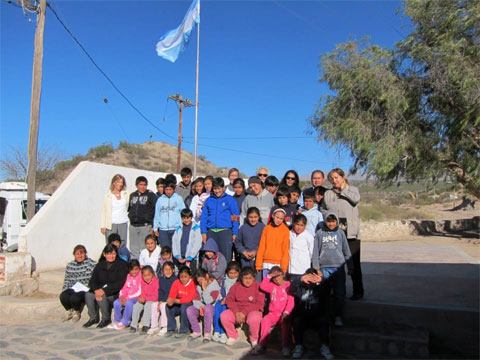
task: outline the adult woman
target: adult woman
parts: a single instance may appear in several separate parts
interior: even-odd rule
[[[76,245],[73,250],[74,260],[69,263],[66,268],[64,280],[60,297],[60,301],[66,312],[62,319],[62,321],[72,320],[72,322],[76,322],[80,321],[82,308],[85,302],[85,294],[94,268],[96,264],[95,261],[87,257],[87,253],[86,248],[82,245]]]
[[[129,197],[126,188],[126,182],[124,176],[117,174],[112,177],[110,187],[110,191],[104,196],[101,225],[101,233],[105,235],[106,241],[111,233],[116,233],[120,235],[121,239],[121,246],[126,246],[128,225],[128,211],[127,213]]]
[[[363,298],[364,292],[360,261],[360,237],[359,226],[360,222],[358,206],[360,199],[359,189],[354,186],[349,185],[343,170],[338,168],[329,171],[328,178],[333,187],[325,192],[323,206],[323,210],[335,212],[340,221],[341,227],[346,228],[346,233],[354,265],[354,271],[351,276],[353,284],[353,296],[349,299],[356,300]]]
[[[118,294],[125,282],[128,272],[127,263],[119,258],[116,246],[109,244],[103,249],[102,256],[93,271],[89,284],[90,291],[85,294],[85,301],[87,306],[90,319],[82,327],[89,327],[98,323],[97,328],[102,328],[107,326],[111,321],[111,307],[114,301],[118,298]],[[98,308],[100,308],[102,319],[99,324],[99,311]]]
[[[285,174],[280,183],[280,187],[286,187],[291,190],[292,188],[297,187],[299,188],[300,184],[299,177],[298,173],[294,170],[288,170]]]

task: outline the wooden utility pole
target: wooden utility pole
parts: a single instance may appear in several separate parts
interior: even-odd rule
[[[182,123],[183,105],[188,106],[194,106],[188,98],[184,100],[182,96],[178,94],[174,95],[170,95],[167,97],[179,103],[179,122],[178,143],[177,164],[177,168],[176,173],[178,174],[180,173],[181,155],[182,129]]]
[[[38,134],[39,128],[40,99],[41,95],[42,75],[43,51],[43,43],[45,20],[46,4],[46,0],[41,0],[37,9],[37,24],[35,37],[32,82],[31,104],[30,127],[29,135],[28,158],[27,183],[28,187],[27,198],[27,221],[31,220],[35,214],[36,171],[37,163]]]

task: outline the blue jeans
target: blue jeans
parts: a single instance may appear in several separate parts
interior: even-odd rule
[[[179,333],[189,333],[189,324],[187,316],[187,308],[192,305],[192,301],[188,303],[180,304],[176,304],[172,306],[166,306],[166,310],[168,322],[167,329],[169,331],[176,331],[176,321],[175,317],[180,315],[180,328]]]
[[[159,230],[158,233],[159,231],[158,241],[161,246],[161,247],[168,246],[171,248],[172,248],[172,239],[175,232],[175,230]]]
[[[227,265],[232,259],[233,244],[232,233],[232,229],[226,229],[221,231],[215,232],[209,229],[207,233],[207,238],[213,238],[218,246],[219,252],[223,254],[226,259]]]
[[[214,328],[214,332],[217,332],[221,334],[225,333],[225,331],[222,325],[221,324],[220,317],[221,313],[227,309],[226,305],[221,305],[221,301],[217,301],[215,305],[215,311],[213,319]]]
[[[344,266],[339,267],[321,267],[320,271],[321,270],[326,283],[328,294],[333,290],[334,302],[334,313],[335,317],[343,315],[344,300],[346,292],[346,278]]]

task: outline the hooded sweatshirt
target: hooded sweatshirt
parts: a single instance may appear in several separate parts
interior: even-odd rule
[[[289,294],[290,281],[286,281],[282,286],[277,285],[271,281],[270,276],[266,276],[263,280],[259,288],[266,293],[270,294],[269,311],[273,315],[279,318],[285,313],[290,314],[294,307],[294,297]]]
[[[350,251],[347,239],[344,232],[338,226],[338,218],[334,212],[328,212],[325,217],[326,220],[332,214],[337,220],[337,227],[333,230],[328,229],[325,222],[322,228],[315,234],[312,262],[313,267],[318,270],[322,267],[341,267],[346,263],[349,270],[353,270],[353,265]]]
[[[289,261],[289,238],[290,236],[288,227],[283,223],[276,227],[273,222],[264,228],[256,256],[255,265],[256,270],[261,270],[263,267],[263,263],[278,264],[285,273],[288,269]]]
[[[219,198],[212,192],[205,202],[200,219],[201,233],[206,234],[209,229],[225,229],[229,228],[232,229],[232,234],[236,235],[238,232],[239,225],[237,221],[232,222],[231,217],[233,215],[239,215],[238,205],[232,196],[228,195],[224,192],[220,198]]]
[[[125,283],[120,291],[119,296],[120,297],[125,297],[127,300],[137,298],[141,295],[141,288],[142,278],[140,270],[137,275],[137,276],[134,277],[129,274],[127,276]]]
[[[128,215],[130,222],[131,226],[139,226],[152,225],[155,213],[155,206],[157,199],[155,193],[148,191],[140,194],[138,190],[130,194],[129,204],[128,209]]]
[[[264,307],[265,303],[265,297],[264,293],[260,291],[259,283],[255,281],[253,283],[250,287],[245,287],[241,281],[237,281],[231,288],[226,298],[226,302],[227,308],[231,310],[235,315],[237,312],[241,312],[245,315],[249,315],[248,314],[253,311],[258,311],[263,312]]]
[[[227,265],[226,260],[223,254],[219,252],[217,244],[214,239],[210,238],[205,244],[202,250],[204,251],[209,251],[214,252],[215,255],[209,259],[205,256],[201,267],[207,271],[216,279],[220,279],[224,276]]]
[[[153,227],[155,230],[168,231],[175,230],[178,226],[182,224],[180,213],[185,207],[183,199],[177,193],[173,193],[171,197],[168,197],[164,194],[158,199],[156,204],[155,211],[155,215],[153,223]]]
[[[194,297],[193,302],[193,306],[198,309],[203,306],[208,305],[214,305],[220,297],[219,295],[220,291],[220,286],[217,281],[213,280],[206,288],[204,291],[200,285],[197,286],[197,290]]]
[[[314,236],[318,224],[323,221],[323,217],[322,213],[318,210],[318,208],[317,204],[313,204],[315,205],[310,209],[308,210],[303,206],[301,207],[301,211],[304,216],[306,216],[307,220],[306,229],[312,236]]]
[[[264,189],[262,193],[257,196],[253,194],[248,194],[243,202],[241,211],[240,222],[241,226],[243,224],[247,216],[247,212],[250,207],[257,207],[260,211],[260,215],[263,223],[266,224],[268,223],[268,218],[271,209],[274,204],[274,197],[268,190]]]

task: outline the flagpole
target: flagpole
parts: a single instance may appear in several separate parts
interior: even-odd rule
[[[193,175],[194,180],[197,175],[197,146],[198,124],[198,118],[199,96],[199,57],[200,35],[200,22],[198,22],[197,27],[197,50],[196,73],[196,89],[195,112],[195,123],[194,146],[194,158]]]

